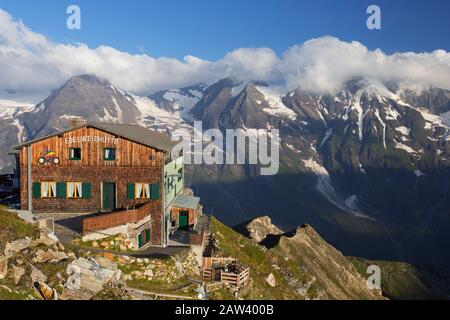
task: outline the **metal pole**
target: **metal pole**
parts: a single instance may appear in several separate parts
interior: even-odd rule
[[[31,163],[32,159],[31,158],[31,145],[27,146],[27,176],[28,200],[28,209],[31,213],[33,211],[32,196],[32,180],[31,167],[32,169]]]

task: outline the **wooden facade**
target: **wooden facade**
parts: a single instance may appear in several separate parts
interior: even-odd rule
[[[54,152],[60,161],[58,166],[65,167],[67,166],[74,167],[155,167],[162,168],[164,164],[164,152],[155,149],[98,129],[91,127],[84,127],[42,140],[36,142],[31,145],[31,152],[32,166],[42,166],[37,160],[44,155],[46,149]],[[103,153],[105,148],[116,148],[116,161],[104,160]],[[72,148],[81,148],[81,160],[70,160],[69,151]],[[27,165],[27,148],[21,148],[20,164],[22,168]],[[52,166],[52,163],[45,163],[44,166]]]
[[[151,244],[161,245],[164,237],[163,232],[164,218],[163,199],[164,195],[163,170],[168,154],[168,150],[162,150],[87,124],[73,129],[19,146],[20,181],[21,187],[21,209],[26,210],[31,209],[35,212],[93,213],[129,209],[145,203],[146,214],[151,215]],[[41,190],[47,190],[49,185],[58,193],[43,197]],[[74,184],[82,197],[69,197],[68,193],[72,194]],[[28,185],[30,178],[27,168],[31,168],[31,186]],[[31,195],[32,209],[28,204]],[[31,164],[27,163],[31,155]],[[106,207],[105,202],[111,205]],[[28,194],[31,189],[33,194]]]

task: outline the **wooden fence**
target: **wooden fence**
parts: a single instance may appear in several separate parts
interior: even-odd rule
[[[202,262],[202,275],[205,280],[214,281],[218,281],[239,287],[247,284],[250,278],[250,268],[238,262],[235,258],[223,257],[203,257]],[[226,266],[228,270],[227,272],[222,268]],[[216,270],[215,266],[219,267]]]
[[[139,221],[143,219],[151,213],[151,204],[152,203],[148,202],[144,204],[139,206],[132,210],[125,210],[104,214],[100,214],[97,216],[83,219],[83,236],[92,232],[106,229],[130,223],[134,223]]]

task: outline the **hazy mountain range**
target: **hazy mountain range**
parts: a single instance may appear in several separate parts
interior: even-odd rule
[[[300,224],[309,223],[328,241],[346,254],[375,259],[399,260],[425,264],[450,265],[450,254],[446,249],[450,244],[449,136],[450,120],[450,92],[439,88],[430,88],[421,91],[360,78],[348,82],[339,93],[319,95],[302,89],[286,92],[282,88],[259,82],[240,82],[227,78],[210,85],[198,85],[161,91],[146,97],[132,95],[95,76],[86,75],[72,78],[43,101],[34,106],[21,106],[13,102],[3,102],[0,111],[1,148],[0,165],[3,172],[11,171],[12,158],[6,153],[13,144],[69,127],[70,119],[79,118],[96,121],[135,123],[176,136],[190,134],[194,119],[203,120],[203,128],[239,128],[251,133],[252,129],[279,128],[281,135],[280,170],[277,176],[261,176],[254,166],[188,166],[188,182],[202,198],[207,208],[229,225],[236,225],[255,216],[270,215],[276,224],[288,230]]]

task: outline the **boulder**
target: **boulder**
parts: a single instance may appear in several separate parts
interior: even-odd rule
[[[36,282],[47,282],[47,276],[46,276],[38,269],[30,263],[31,268],[32,270],[30,276],[33,283]]]
[[[64,260],[68,259],[68,257],[65,252],[59,251],[54,251],[51,249],[46,250],[48,251],[38,250],[35,255],[35,256],[32,261],[35,263],[41,263],[50,262],[55,263]]]
[[[124,275],[124,281],[130,281],[134,278],[129,274],[125,274],[127,275]]]
[[[276,285],[276,281],[274,276],[273,273],[270,273],[266,279],[265,278],[266,282],[270,285],[268,286],[275,287]]]
[[[103,267],[94,259],[77,258],[79,259],[73,261],[67,268],[68,280],[67,278],[66,288],[72,290],[77,290],[88,291],[95,294],[102,290],[103,286],[107,283],[117,283],[120,279],[121,271],[117,269],[111,269]]]
[[[5,256],[9,257],[14,253],[18,253],[29,248],[32,242],[31,238],[27,237],[26,238],[17,240],[10,242],[6,243],[4,251],[5,251]]]
[[[152,269],[147,268],[144,273],[144,276],[151,278],[154,276]]]
[[[59,240],[56,235],[52,232],[47,233],[45,232],[41,232],[39,238],[32,241],[32,246],[36,246],[40,245],[49,246],[57,245],[59,242]]]
[[[15,266],[13,266],[12,269],[14,281],[15,285],[18,285],[21,279],[25,274],[25,269],[21,267]]]

